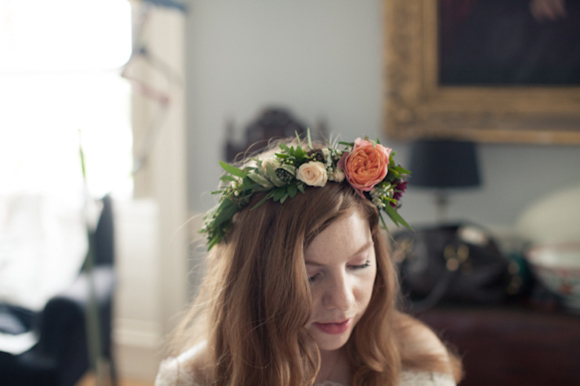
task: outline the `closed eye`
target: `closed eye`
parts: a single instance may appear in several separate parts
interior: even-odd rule
[[[354,270],[363,269],[369,267],[371,265],[371,261],[369,260],[367,260],[364,264],[360,265],[353,265],[349,266],[349,268]]]
[[[351,265],[347,267],[351,270],[358,270],[366,268],[371,266],[371,262],[372,261],[368,260],[363,264],[359,265]],[[309,282],[311,283],[315,282],[320,275],[320,273],[318,273],[308,278]]]
[[[309,283],[313,283],[320,274],[316,273],[318,274],[312,275],[314,276],[309,277]]]

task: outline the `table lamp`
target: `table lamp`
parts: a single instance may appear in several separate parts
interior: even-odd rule
[[[446,220],[450,189],[475,187],[480,185],[480,177],[475,143],[464,141],[440,140],[418,140],[411,144],[410,154],[411,158],[409,163],[412,174],[409,180],[409,185],[419,187],[436,189],[435,200],[437,211],[437,222],[442,223]]]

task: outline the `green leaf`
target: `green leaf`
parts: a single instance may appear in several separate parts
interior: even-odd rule
[[[382,212],[379,212],[379,217],[383,227],[388,231],[388,228],[383,216],[382,217]]]
[[[340,145],[348,146],[350,147],[354,147],[354,142],[339,142]]]
[[[288,193],[290,198],[294,198],[297,193],[297,188],[296,184],[292,184],[288,186]]]
[[[233,202],[227,197],[220,205],[218,209],[219,214],[213,222],[213,227],[216,228],[225,222],[231,219],[238,209],[234,202]]]
[[[312,151],[313,148],[312,141],[311,142],[310,128],[307,128],[307,139],[309,147]]]
[[[389,236],[389,238],[393,239],[393,238],[389,230],[383,217],[381,212],[379,212],[379,217],[381,221],[383,227]]]
[[[279,147],[283,150],[287,152],[291,151],[290,150],[286,144],[282,143],[280,143]]]
[[[392,220],[395,225],[399,226],[399,224],[396,218],[397,217],[394,217],[392,213],[396,213],[396,212],[390,205],[386,205],[383,209],[387,214],[391,220]]]
[[[273,196],[273,191],[271,191],[254,206],[250,209],[250,211],[255,209],[261,205]]]
[[[273,187],[272,182],[264,175],[260,173],[254,172],[248,175],[247,179],[252,182],[243,185],[243,188],[247,190],[250,189],[254,189],[258,191],[261,191],[269,189]]]
[[[208,251],[212,249],[211,248],[217,244],[221,241],[221,236],[217,234],[216,233],[208,243]]]
[[[400,165],[398,165],[390,167],[390,169],[393,169],[400,173],[405,174],[407,174],[411,172],[407,170]]]
[[[251,190],[261,188],[263,188],[263,186],[257,183],[253,183],[252,181],[252,183],[247,185],[245,184],[241,185],[240,188],[242,190]]]
[[[243,178],[242,185],[244,187],[254,184],[254,181],[250,178],[247,176]]]
[[[411,174],[411,171],[408,170],[399,165],[397,167],[397,171],[402,174],[407,174],[407,175]]]
[[[210,194],[221,194],[224,190],[225,189],[221,189],[219,190],[211,191]]]
[[[273,193],[273,200],[275,201],[279,201],[281,198],[286,192],[286,188],[284,187],[278,187],[280,188],[276,188]]]
[[[233,175],[243,178],[247,175],[247,173],[240,169],[224,162],[220,161],[219,163],[222,168],[227,172]]]
[[[298,190],[302,193],[305,193],[304,186],[304,184],[303,183],[299,183],[296,185]]]
[[[295,133],[298,143],[302,142],[301,141],[300,137],[297,131],[295,131]]]
[[[289,158],[289,155],[285,154],[277,153],[274,154],[279,158],[285,159]]]
[[[299,159],[301,158],[302,150],[300,146],[296,146],[293,156],[297,159]]]
[[[230,181],[236,181],[236,178],[230,175],[227,174],[220,176],[220,180],[225,182]]]
[[[280,203],[284,203],[284,202],[289,196],[289,194],[287,192],[281,197],[280,202]]]
[[[400,173],[397,171],[393,169],[391,169],[390,168],[389,173],[391,176],[391,177],[396,178],[394,179],[400,178]]]
[[[396,210],[389,205],[387,205],[384,209],[387,214],[396,225],[402,224],[403,226],[407,228],[412,229],[406,221],[400,216]]]
[[[274,185],[279,186],[284,186],[285,182],[279,179],[272,164],[266,164],[266,173],[267,177]]]

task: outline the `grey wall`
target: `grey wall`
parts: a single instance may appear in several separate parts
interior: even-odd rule
[[[497,144],[481,144],[478,149],[483,183],[481,189],[460,191],[450,197],[449,214],[450,219],[467,219],[491,226],[509,227],[514,225],[522,211],[544,196],[580,183],[580,148],[575,146],[516,145]],[[408,220],[416,223],[433,222],[435,218],[435,211],[431,192],[419,189],[410,189],[400,213]],[[408,146],[397,146],[398,153],[408,159]]]
[[[288,107],[301,119],[313,126],[319,118],[326,119],[330,130],[348,141],[360,136],[378,137],[396,150],[402,163],[408,160],[408,143],[387,140],[382,130],[383,25],[382,0],[353,1],[349,0],[193,0],[187,18],[187,85],[189,181],[189,206],[192,212],[204,211],[215,202],[207,193],[216,187],[220,171],[218,160],[222,159],[226,119],[234,119],[238,129],[255,117],[264,106],[274,104]],[[484,144],[479,147],[484,185],[480,190],[460,192],[452,196],[449,211],[449,218],[467,219],[490,225],[512,226],[524,208],[543,196],[580,182],[580,148],[575,146]],[[409,189],[401,214],[412,223],[434,222],[435,212],[430,192]],[[234,134],[241,140],[242,133],[238,131]]]

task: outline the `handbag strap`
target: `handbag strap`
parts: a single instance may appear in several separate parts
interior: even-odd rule
[[[427,296],[420,300],[414,301],[410,301],[410,311],[415,313],[425,311],[435,306],[442,299],[454,280],[458,275],[459,271],[457,270],[453,271],[445,270],[431,291]]]
[[[469,258],[469,247],[465,244],[461,244],[457,247],[453,244],[448,244],[444,250],[444,257],[446,261],[445,269],[429,294],[421,300],[414,301],[410,301],[410,310],[415,313],[425,311],[435,306],[443,298],[450,287],[455,280],[460,274],[459,266]]]

